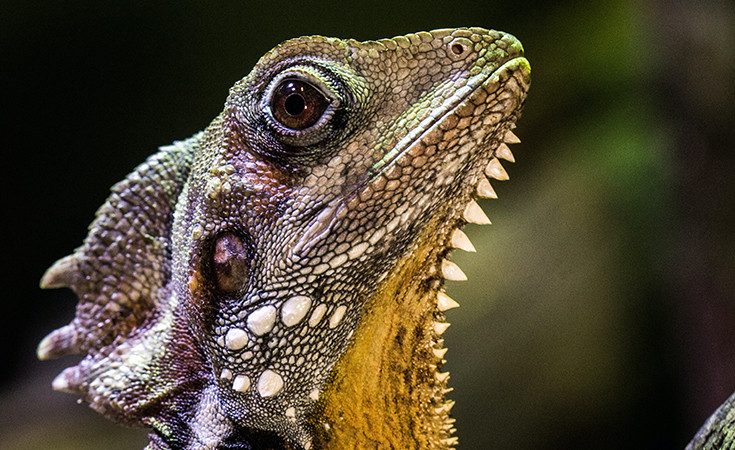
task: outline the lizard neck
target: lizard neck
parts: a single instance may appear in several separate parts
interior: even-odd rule
[[[437,295],[443,281],[437,268],[447,252],[446,243],[451,229],[436,217],[425,229],[411,253],[400,260],[396,267],[383,283],[367,308],[355,333],[354,341],[335,367],[332,379],[324,391],[316,425],[315,448],[447,448],[457,441],[451,437],[453,420],[448,417],[453,402],[445,402],[447,374],[442,374],[439,370],[443,362],[443,339],[441,335],[448,325],[444,321],[444,313],[437,308]]]

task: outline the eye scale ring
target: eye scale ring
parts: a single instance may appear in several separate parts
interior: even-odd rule
[[[265,126],[260,133],[270,136],[283,146],[273,145],[272,141],[264,144],[270,154],[280,156],[306,155],[310,153],[309,147],[322,142],[344,127],[345,117],[345,103],[349,101],[349,94],[343,78],[325,62],[310,60],[300,60],[278,70],[263,87],[258,103],[258,113],[262,115]]]

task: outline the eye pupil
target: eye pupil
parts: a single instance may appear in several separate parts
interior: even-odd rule
[[[286,113],[295,116],[301,114],[305,110],[306,106],[304,98],[298,94],[291,94],[285,99],[284,106]]]
[[[316,124],[328,108],[330,101],[320,90],[309,82],[298,79],[285,79],[271,92],[270,107],[274,118],[284,127],[294,130],[303,130]]]

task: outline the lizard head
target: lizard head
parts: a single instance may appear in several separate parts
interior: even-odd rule
[[[425,375],[414,383],[426,387],[425,402],[436,404],[442,398],[445,379],[437,378],[437,344],[449,299],[441,293],[442,279],[460,276],[457,268],[443,259],[452,243],[459,247],[471,246],[459,229],[466,221],[485,223],[487,219],[472,198],[493,195],[484,173],[501,179],[505,176],[497,158],[513,158],[506,145],[528,89],[530,69],[519,42],[508,34],[480,29],[441,30],[370,42],[311,37],[287,41],[264,55],[250,74],[232,88],[221,115],[196,137],[161,150],[116,187],[92,225],[84,246],[52,267],[41,282],[45,287],[71,286],[80,298],[75,321],[49,335],[38,348],[42,359],[80,351],[85,356],[81,363],[61,373],[53,387],[78,393],[98,411],[116,420],[153,427],[152,448],[247,448],[267,445],[306,448],[335,438],[329,433],[346,402],[339,396],[365,382],[351,380],[367,360],[385,365],[374,347],[378,334],[403,341],[407,330],[419,337],[395,351],[407,351],[414,371]],[[414,310],[394,308],[397,304],[414,305],[416,317],[396,317]],[[432,413],[444,421],[447,412]]]

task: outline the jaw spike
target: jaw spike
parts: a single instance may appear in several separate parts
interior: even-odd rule
[[[497,149],[496,148],[495,155],[499,158],[501,158],[514,164],[515,159],[509,147],[505,143],[501,143]]]
[[[441,384],[441,382],[445,382],[448,380],[449,376],[449,372],[445,372],[441,373],[437,373],[436,372],[435,377]]]
[[[455,248],[463,250],[467,252],[476,252],[476,249],[466,234],[460,229],[456,229],[451,236],[450,245]]]
[[[454,437],[442,439],[441,443],[448,447],[452,448],[458,444],[458,439],[455,435]]]
[[[447,413],[449,413],[456,403],[454,400],[450,400],[450,401],[445,402],[443,406]]]
[[[493,178],[500,181],[504,181],[510,179],[507,173],[497,158],[493,158],[488,164],[485,169],[485,173],[488,177]]]
[[[455,403],[454,401],[449,401],[445,403],[444,403],[437,407],[435,407],[435,412],[436,414],[449,413],[453,407]]]
[[[477,195],[481,198],[488,198],[497,199],[498,197],[489,181],[486,178],[482,177],[478,184],[476,191]]]
[[[442,261],[441,271],[444,278],[450,281],[466,281],[467,277],[461,269],[454,263],[446,259]]]
[[[505,135],[503,139],[504,142],[508,144],[517,144],[521,142],[521,140],[510,130],[508,130]]]
[[[432,349],[433,354],[439,359],[442,360],[448,349],[446,348],[442,348],[440,349]]]
[[[490,220],[485,214],[481,207],[472,199],[467,205],[463,213],[463,217],[467,222],[476,224],[481,225],[487,225],[491,224]]]
[[[434,332],[437,336],[441,336],[448,328],[451,324],[447,322],[434,322],[433,326]]]
[[[448,310],[456,308],[460,306],[458,303],[446,294],[441,291],[437,293],[437,307],[440,312],[444,312]]]

